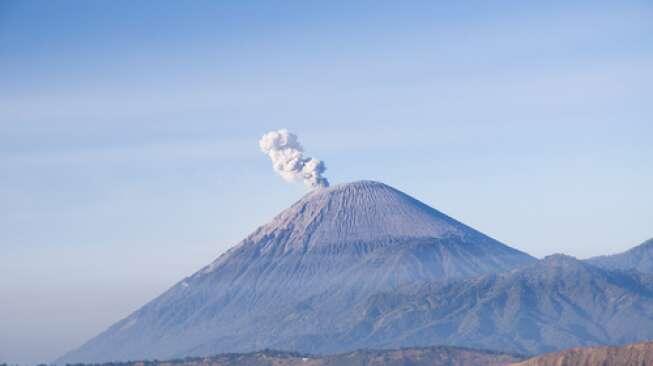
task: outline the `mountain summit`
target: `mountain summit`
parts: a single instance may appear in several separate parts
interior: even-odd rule
[[[454,220],[424,204],[384,184],[372,181],[361,181],[325,189],[319,189],[311,192],[259,231],[260,235],[251,237],[254,241],[268,235],[277,236],[282,232],[284,236],[284,248],[316,248],[334,243],[363,241],[367,242],[398,238],[416,238],[423,237],[440,238],[465,235],[469,230]]]
[[[95,362],[119,360],[181,357],[272,348],[312,352],[348,351],[350,346],[337,340],[352,330],[346,328],[347,322],[333,322],[334,317],[341,319],[357,319],[354,308],[373,294],[411,284],[460,278],[508,270],[535,261],[529,255],[509,247],[459,222],[398,190],[379,182],[361,181],[312,191],[203,269],[181,281],[163,294],[82,346],[61,358],[58,362]]]

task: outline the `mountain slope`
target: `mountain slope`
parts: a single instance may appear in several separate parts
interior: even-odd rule
[[[587,260],[589,263],[609,269],[634,270],[640,271],[640,272],[653,274],[653,239],[649,239],[649,240],[631,249],[619,254],[591,258]]]
[[[488,275],[447,284],[433,283],[372,296],[356,313],[360,315],[349,332],[340,334],[338,341],[350,342],[357,347],[377,346],[386,347],[427,344],[450,344],[528,354],[547,352],[578,346],[602,344],[622,344],[653,338],[653,277],[635,272],[611,272],[563,255],[553,255],[533,265],[503,273]]]
[[[318,341],[324,334],[340,334],[347,325],[334,323],[332,319],[352,312],[354,307],[375,293],[392,290],[404,285],[432,281],[440,281],[502,271],[533,262],[534,258],[507,246],[382,183],[363,181],[313,191],[200,271],[185,279],[157,298],[76,350],[61,358],[58,362],[91,362],[198,355],[257,350],[270,347],[305,351],[344,351],[353,349],[348,343],[328,342],[328,348]]]
[[[620,347],[594,347],[578,348],[535,357],[519,363],[512,364],[512,366],[593,366],[597,365],[606,366],[640,366],[653,365],[653,342],[644,342],[642,343],[632,344]]]

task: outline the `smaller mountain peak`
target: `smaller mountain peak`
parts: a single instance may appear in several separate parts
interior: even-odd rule
[[[587,274],[595,272],[594,267],[572,256],[558,253],[547,256],[541,259],[533,265],[527,266],[520,270],[521,273],[538,276],[561,275],[559,276]]]
[[[545,257],[541,260],[541,263],[550,266],[559,266],[576,265],[582,262],[576,258],[572,256],[560,253],[555,254],[549,255]]]
[[[644,249],[648,250],[649,249],[653,249],[653,238],[651,238],[639,245],[632,249]]]
[[[617,254],[600,256],[588,259],[588,262],[603,268],[625,270],[636,270],[645,273],[653,273],[653,239],[650,239],[626,251]]]

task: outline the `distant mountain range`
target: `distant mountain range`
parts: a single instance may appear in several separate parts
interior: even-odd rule
[[[650,276],[634,270],[646,267],[646,261],[631,262],[619,256],[582,262],[559,254],[540,261],[520,251],[513,249],[380,182],[362,181],[313,191],[208,265],[79,348],[58,359],[58,363],[203,356],[227,352],[247,352],[270,348],[315,353],[340,353],[362,348],[408,347],[445,344],[531,354],[582,345],[624,343],[653,337],[653,287]]]
[[[356,312],[360,316],[352,326],[354,330],[346,340],[356,347],[393,347],[413,345],[444,344],[499,350],[524,354],[537,354],[582,345],[605,344],[620,344],[653,338],[653,276],[636,272],[609,271],[563,255],[553,255],[533,264],[507,272],[445,283],[436,282],[372,296]]]

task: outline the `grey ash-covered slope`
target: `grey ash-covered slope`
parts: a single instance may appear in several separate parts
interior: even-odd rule
[[[589,263],[609,269],[633,270],[653,274],[653,239],[649,239],[649,240],[641,244],[622,253],[613,255],[595,257],[587,260]]]
[[[347,319],[355,319],[354,308],[373,294],[420,282],[446,280],[503,271],[533,262],[535,258],[509,247],[382,183],[361,181],[311,192],[206,267],[180,282],[163,294],[82,346],[59,359],[58,363],[82,361],[86,362],[177,357],[248,351],[271,348],[312,352],[342,352],[356,348],[339,338],[348,331]]]
[[[553,255],[531,265],[503,273],[487,275],[445,284],[432,283],[373,296],[356,313],[360,314],[350,338],[359,348],[371,344],[395,347],[407,344],[445,344],[529,354],[536,354],[580,346],[604,344],[624,344],[653,338],[653,276],[637,272],[627,272],[606,270],[564,255]]]

